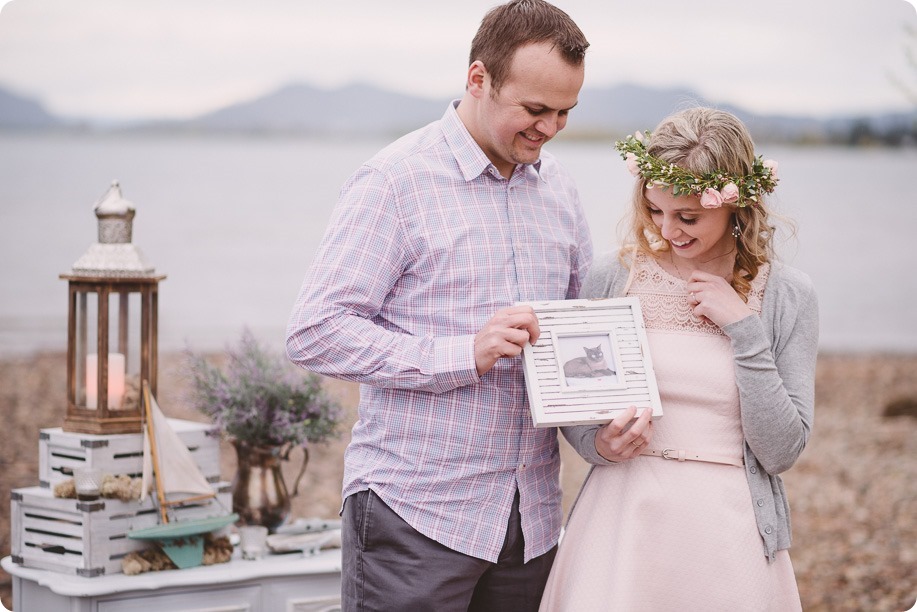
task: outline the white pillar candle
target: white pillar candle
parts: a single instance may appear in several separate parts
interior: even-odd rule
[[[125,355],[120,353],[108,353],[108,398],[107,403],[109,409],[117,409],[120,405],[125,387]],[[86,407],[96,409],[98,401],[97,385],[98,375],[98,361],[97,354],[88,354],[86,360]]]

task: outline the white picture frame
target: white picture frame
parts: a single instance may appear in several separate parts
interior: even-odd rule
[[[651,409],[653,418],[660,418],[663,413],[639,301],[636,297],[566,300],[519,303],[531,306],[538,317],[541,335],[534,344],[527,343],[523,350],[523,365],[527,392],[534,425],[544,427],[607,422],[631,406]]]

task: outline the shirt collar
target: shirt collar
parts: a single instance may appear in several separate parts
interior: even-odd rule
[[[460,99],[451,101],[441,121],[445,140],[457,162],[465,180],[470,181],[476,178],[489,169],[495,167],[471,135],[466,127],[458,116],[457,109]],[[518,164],[510,180],[521,174],[527,175],[531,172],[540,179],[541,158],[531,164]]]

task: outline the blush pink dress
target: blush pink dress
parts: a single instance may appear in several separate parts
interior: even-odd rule
[[[677,462],[648,455],[615,465],[596,467],[586,482],[568,522],[542,601],[541,611],[709,611],[762,610],[783,612],[802,609],[788,550],[779,550],[773,563],[768,562],[755,521],[751,496],[744,468],[726,464],[691,461]],[[718,328],[695,317],[687,299],[685,282],[665,272],[652,257],[637,253],[627,294],[640,298],[663,409],[663,417],[654,422],[652,449],[673,448],[725,456],[742,461],[744,444],[730,340]],[[758,314],[769,267],[763,267],[753,283],[748,304]]]

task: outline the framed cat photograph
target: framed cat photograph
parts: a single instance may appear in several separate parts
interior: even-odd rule
[[[639,300],[633,297],[621,298],[566,300],[521,303],[532,307],[538,317],[541,334],[535,344],[527,344],[522,351],[526,387],[534,425],[540,427],[607,422],[631,406],[651,409],[654,419],[663,415]]]

